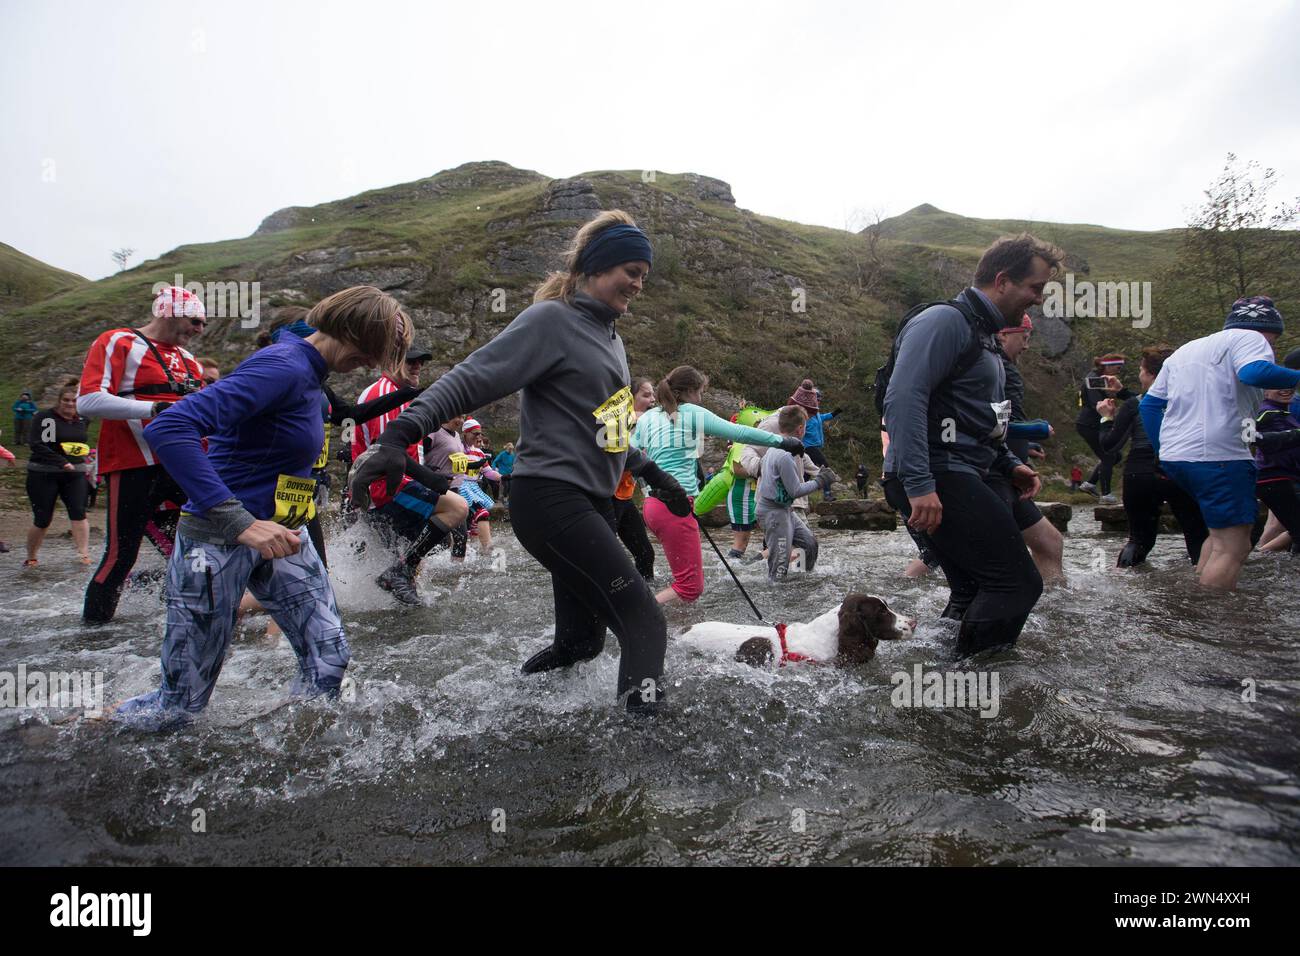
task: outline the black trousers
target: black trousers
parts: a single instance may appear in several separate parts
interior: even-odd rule
[[[1182,529],[1188,556],[1193,564],[1199,561],[1202,546],[1209,534],[1197,501],[1165,475],[1157,473],[1126,473],[1124,477],[1123,504],[1129,526],[1129,538],[1118,558],[1117,567],[1133,567],[1143,562],[1156,543],[1162,503],[1168,502]]]
[[[1014,644],[1043,589],[1043,583],[1009,507],[994,489],[977,475],[959,472],[942,472],[935,475],[937,493],[944,510],[939,528],[927,534],[934,555],[946,576],[952,596],[943,616],[961,620],[957,646],[958,656],[965,656],[998,646]],[[884,483],[886,501],[906,519],[911,517],[911,505],[901,481],[891,476]]]
[[[1121,461],[1122,453],[1107,453],[1102,450],[1100,443],[1100,427],[1076,424],[1076,431],[1087,443],[1093,451],[1100,459],[1087,480],[1096,485],[1102,495],[1110,494],[1111,490],[1113,469]]]
[[[655,555],[641,512],[632,499],[622,499],[612,498],[618,536],[632,556],[638,573],[647,580],[653,580]]]
[[[70,521],[85,520],[89,485],[85,474],[78,472],[43,472],[28,469],[26,479],[26,490],[32,506],[34,528],[47,529],[52,522],[57,499],[63,501]]]
[[[1292,539],[1291,552],[1300,555],[1300,495],[1297,491],[1297,482],[1284,480],[1265,482],[1257,485],[1257,497],[1278,519],[1290,534]]]
[[[107,623],[115,614],[125,580],[133,568],[147,525],[166,501],[174,502],[179,506],[184,504],[187,496],[160,465],[113,472],[106,476],[108,499],[106,541],[105,553],[87,588],[83,609],[83,618],[88,624]],[[173,533],[179,512],[172,512],[155,522],[160,528],[169,527]]]
[[[615,631],[621,651],[617,688],[618,696],[645,689],[647,679],[660,695],[668,629],[661,609],[616,535],[612,499],[593,497],[570,483],[543,478],[517,477],[512,480],[512,526],[516,537],[528,552],[551,572],[556,620],[555,650],[561,659],[569,663],[593,658],[603,650],[607,628]]]

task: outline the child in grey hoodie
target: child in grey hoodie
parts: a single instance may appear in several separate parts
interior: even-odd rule
[[[764,545],[768,553],[769,580],[773,582],[784,579],[789,569],[791,549],[798,546],[803,552],[803,570],[812,571],[818,556],[818,542],[805,522],[792,511],[794,501],[819,489],[829,489],[837,478],[829,468],[823,468],[816,478],[805,481],[793,455],[778,448],[771,448],[764,457],[757,492],[757,519],[764,532]],[[778,427],[780,435],[802,439],[805,428],[805,415],[797,406],[788,406],[779,411]]]

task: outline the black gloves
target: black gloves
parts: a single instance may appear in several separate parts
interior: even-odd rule
[[[829,491],[834,483],[838,480],[838,476],[829,468],[823,468],[816,478],[821,484],[824,491]]]
[[[833,417],[839,417],[843,411],[842,408],[836,408],[831,413]]]
[[[651,495],[661,501],[675,517],[685,517],[691,513],[691,501],[678,481],[657,465],[652,462],[641,470],[640,476],[653,490]]]
[[[800,455],[804,453],[805,447],[800,439],[789,436],[783,436],[779,446],[782,450],[794,455]]]
[[[349,478],[353,506],[362,509],[368,507],[370,502],[369,486],[372,482],[382,478],[386,480],[386,491],[390,496],[396,491],[406,470],[406,462],[410,460],[403,449],[377,442],[355,459]]]
[[[1291,448],[1300,445],[1300,430],[1290,429],[1285,431],[1256,433],[1255,445],[1267,453],[1273,453]]]

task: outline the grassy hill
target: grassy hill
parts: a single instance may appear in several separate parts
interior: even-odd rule
[[[32,303],[83,284],[90,281],[79,275],[56,268],[27,255],[12,247],[0,242],[0,313]]]
[[[880,465],[878,426],[866,387],[885,355],[898,317],[914,302],[949,296],[966,285],[981,249],[999,235],[1027,229],[1066,248],[1072,270],[1089,278],[1155,279],[1174,260],[1179,231],[1144,233],[1093,226],[968,219],[924,205],[879,225],[880,237],[772,219],[737,207],[725,182],[689,173],[593,172],[562,181],[496,162],[470,163],[421,180],[314,206],[275,211],[249,238],[185,246],[95,283],[82,283],[0,316],[7,347],[0,361],[0,387],[7,396],[21,380],[38,387],[79,369],[89,342],[106,327],[146,322],[154,283],[176,281],[259,283],[260,322],[238,316],[217,318],[192,348],[231,367],[253,350],[255,336],[285,304],[309,305],[335,290],[362,283],[387,289],[404,302],[437,362],[447,368],[494,335],[530,302],[533,291],[580,223],[601,208],[625,208],[650,234],[656,249],[655,270],[633,313],[620,321],[633,373],[660,376],[679,363],[694,364],[711,376],[714,407],[730,414],[740,397],[771,407],[783,402],[802,378],[812,376],[846,416],[830,430],[829,456],[845,475],[858,460]],[[1158,313],[1151,330],[1081,319],[1061,330],[1063,346],[1055,356],[1030,353],[1024,361],[1031,413],[1051,416],[1060,433],[1055,466],[1084,447],[1072,437],[1075,385],[1093,350],[1131,350],[1170,333]],[[496,442],[513,439],[518,410],[513,398],[479,411]],[[1210,331],[1222,320],[1208,312],[1184,319],[1179,331]],[[353,375],[338,390],[356,393],[367,381]]]

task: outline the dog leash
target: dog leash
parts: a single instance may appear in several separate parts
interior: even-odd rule
[[[817,663],[814,659],[806,655],[788,650],[786,634],[787,625],[783,623],[773,623],[765,619],[708,532],[706,528],[695,515],[697,523],[717,555],[760,622],[775,629],[778,637],[781,654],[778,666],[783,667],[788,663],[808,662]]]
[[[694,516],[700,529],[727,570],[738,588],[761,623],[774,627],[779,626],[766,620],[759,610],[720,550],[709,534],[707,529],[699,520],[698,516]]]

